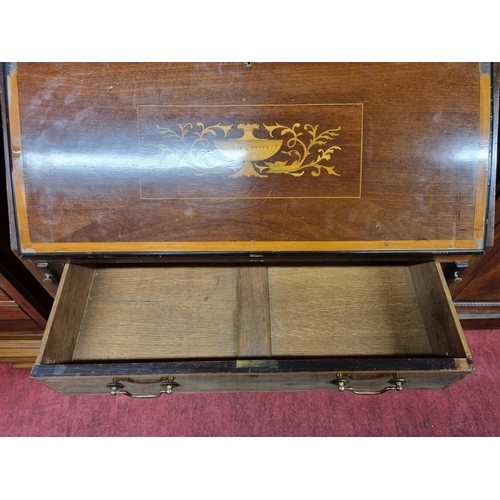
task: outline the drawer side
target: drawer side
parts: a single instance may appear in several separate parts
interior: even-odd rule
[[[471,357],[459,319],[457,314],[444,276],[440,264],[436,262],[432,262],[410,266],[409,269],[418,302],[433,354],[460,358]]]
[[[48,321],[37,362],[46,364],[72,362],[75,348],[80,333],[81,325],[87,307],[88,299],[94,278],[95,268],[75,265],[66,265],[64,270],[52,310]]]

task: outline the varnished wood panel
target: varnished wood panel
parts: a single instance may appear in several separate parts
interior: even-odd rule
[[[6,358],[10,359],[15,358],[33,358],[33,362],[35,360],[38,354],[40,346],[40,339],[28,340],[24,339],[2,340],[0,347],[0,358]]]
[[[34,321],[30,317],[25,319],[10,319],[0,320],[0,331],[6,332],[27,331],[34,331],[41,330],[41,327]]]
[[[479,302],[500,302],[500,255],[499,248],[495,248],[487,257],[487,259],[484,263],[480,263],[478,267],[468,283],[460,292],[456,294],[455,301],[468,302],[472,301]],[[499,238],[496,238],[497,243],[500,243],[500,232],[497,227],[497,234],[499,234]]]
[[[488,172],[490,80],[477,63],[457,64],[383,64],[255,63],[249,68],[240,63],[220,64],[23,64],[9,74],[12,152],[15,175],[17,212],[24,253],[46,252],[51,254],[92,253],[283,251],[421,251],[477,251],[483,248]],[[324,148],[338,146],[323,163],[333,169],[331,174],[323,167],[284,172],[279,158],[270,166],[256,160],[240,177],[242,167],[224,172],[181,168],[177,174],[162,165],[162,145],[171,150],[167,130],[180,134],[184,117],[194,123],[180,141],[204,133],[200,127],[233,126],[226,138],[223,128],[203,137],[225,141],[241,139],[230,135],[245,123],[260,125],[255,140],[283,140],[291,163],[300,149],[291,132],[269,128],[298,123],[302,139],[313,139],[304,125],[319,126],[317,133],[341,127],[340,136],[325,140]],[[328,122],[320,123],[311,110],[321,106],[339,109]],[[361,123],[345,112],[362,107]],[[351,191],[351,184],[359,188],[355,197],[331,197]],[[203,189],[217,191],[219,196],[203,196]],[[144,135],[146,125],[151,127],[151,140]],[[356,150],[361,152],[361,162],[353,160]],[[152,114],[144,126],[145,109]],[[146,196],[150,186],[158,195]]]
[[[0,324],[0,363],[10,363],[15,365],[15,367],[27,369],[32,367],[39,352],[40,347],[43,334],[43,331],[5,331]]]
[[[2,292],[11,300],[15,301],[15,305],[19,306],[18,319],[25,319],[30,318],[41,328],[45,328],[47,322],[45,318],[33,305],[12,283],[10,283],[6,276],[0,274],[0,293]],[[10,304],[2,304],[0,301],[0,306]],[[0,317],[2,316],[0,311]]]
[[[34,340],[41,341],[43,336],[44,331],[38,331],[34,330],[32,331],[16,331],[14,332],[0,331],[0,340],[17,340],[15,339],[24,340]]]
[[[486,302],[490,301],[495,302],[500,302],[500,288],[498,285],[500,278],[500,258],[499,254],[500,246],[500,198],[497,198],[494,211],[496,215],[493,246],[488,248],[484,255],[479,255],[475,256],[468,262],[468,266],[460,273],[461,283],[450,282],[450,288],[453,298],[456,302]],[[497,188],[499,195],[500,189]]]
[[[17,246],[16,228],[13,198],[12,174],[10,158],[7,113],[7,98],[4,85],[4,64],[0,63],[0,196],[0,286],[9,295],[43,328],[46,323],[52,302],[50,297],[33,277],[23,264],[29,261],[19,259],[16,252]],[[15,294],[11,295],[12,290],[16,290]]]
[[[1,304],[0,302],[0,320],[23,320],[30,319],[28,315],[16,304],[5,303]]]
[[[500,324],[500,259],[499,255],[500,245],[500,190],[498,182],[498,165],[499,129],[498,125],[500,89],[499,64],[494,62],[493,67],[492,105],[493,114],[491,163],[497,174],[496,184],[492,178],[492,187],[496,186],[496,189],[491,189],[490,205],[494,207],[494,218],[491,214],[489,219],[491,228],[494,228],[494,238],[490,237],[489,246],[484,256],[476,256],[470,260],[467,268],[460,273],[461,283],[451,282],[450,287],[461,323],[464,327],[472,329],[490,329],[497,328]]]

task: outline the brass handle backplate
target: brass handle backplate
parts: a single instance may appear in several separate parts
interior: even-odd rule
[[[160,384],[160,389],[158,393],[154,394],[133,394],[128,391],[124,390],[124,385],[118,382],[114,382],[106,385],[106,386],[110,391],[110,395],[115,396],[120,395],[124,395],[132,398],[145,399],[158,398],[163,394],[172,395],[175,387],[179,386],[178,382],[174,382],[174,378],[172,377],[165,381]]]
[[[393,378],[388,381],[390,385],[380,390],[376,391],[359,391],[351,387],[349,387],[345,384],[349,383],[349,379],[343,377],[340,373],[336,379],[331,382],[338,387],[339,392],[343,392],[348,391],[358,395],[378,395],[392,390],[403,391],[403,384],[406,383],[406,379],[402,378]]]

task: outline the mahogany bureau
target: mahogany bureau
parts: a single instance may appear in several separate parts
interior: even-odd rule
[[[446,388],[473,370],[472,360],[441,267],[441,262],[466,261],[491,245],[492,117],[490,64],[468,63],[341,63],[22,63],[3,66],[11,188],[12,245],[24,261],[52,268],[65,265],[32,377],[64,394],[103,394],[152,397],[179,392],[329,390],[373,394],[394,390]]]

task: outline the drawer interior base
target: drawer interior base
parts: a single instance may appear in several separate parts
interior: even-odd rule
[[[413,357],[443,356],[460,358],[467,356],[463,336],[438,264],[429,262],[409,265],[360,265],[317,267],[140,267],[92,267],[69,265],[65,270],[39,359],[41,364],[147,360],[370,356]]]

